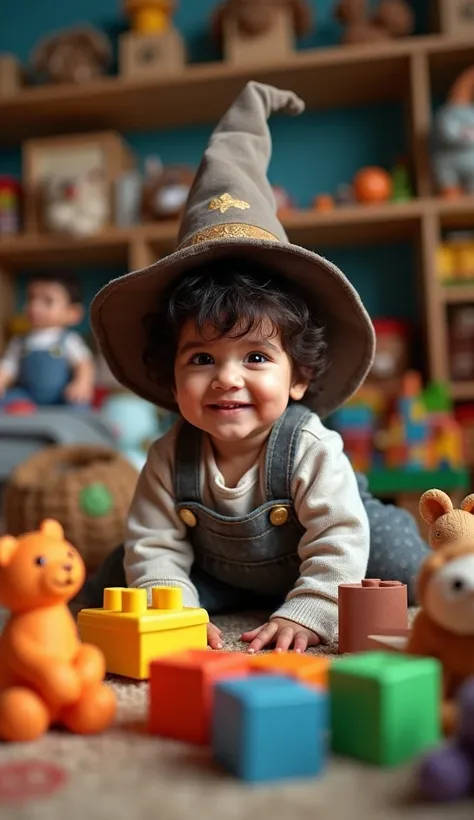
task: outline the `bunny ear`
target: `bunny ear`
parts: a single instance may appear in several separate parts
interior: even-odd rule
[[[447,513],[453,511],[453,505],[451,500],[448,495],[441,490],[437,489],[432,489],[425,492],[422,496],[419,503],[419,512],[424,521],[430,525],[435,522],[438,518]]]
[[[461,503],[461,509],[466,512],[474,514],[474,494],[471,494],[465,498]]]

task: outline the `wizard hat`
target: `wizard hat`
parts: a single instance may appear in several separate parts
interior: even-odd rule
[[[95,297],[91,306],[91,324],[101,350],[113,374],[120,383],[145,399],[161,407],[176,411],[177,407],[169,389],[154,382],[148,375],[142,359],[146,341],[143,320],[147,314],[159,310],[161,298],[172,281],[199,265],[230,257],[246,259],[291,280],[325,324],[329,364],[316,393],[306,402],[321,416],[327,415],[347,400],[364,380],[374,356],[375,336],[372,324],[357,292],[337,267],[317,254],[290,243],[276,215],[276,203],[267,175],[271,152],[271,139],[267,121],[272,112],[284,111],[295,116],[303,111],[305,105],[294,93],[255,82],[249,82],[213,132],[190,191],[179,234],[176,251],[148,267],[111,281]]]

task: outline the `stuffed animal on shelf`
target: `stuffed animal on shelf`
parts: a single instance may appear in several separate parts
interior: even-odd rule
[[[147,160],[145,172],[145,178],[142,193],[142,203],[141,208],[143,221],[153,221],[173,219],[177,219],[181,216],[194,180],[195,171],[187,166],[179,165],[164,166],[158,158]]]
[[[27,741],[37,739],[53,725],[62,725],[74,733],[89,734],[102,732],[112,723],[117,708],[113,690],[104,684],[105,662],[102,652],[94,646],[79,642],[76,626],[67,604],[81,588],[85,574],[84,564],[77,550],[65,540],[62,526],[56,520],[45,520],[38,531],[29,532],[17,538],[8,535],[0,538],[0,601],[11,613],[0,639],[0,738],[5,741]]]
[[[293,22],[295,34],[299,37],[304,36],[310,32],[313,25],[313,14],[309,3],[304,0],[226,0],[216,8],[212,20],[213,35],[218,43],[222,42],[225,20],[229,18],[235,18],[238,30],[249,37],[255,37],[264,33],[271,27],[275,11],[282,8],[289,11]]]
[[[171,23],[171,19],[176,7],[176,0],[125,0],[125,12],[130,18],[130,25],[133,32],[140,34],[161,34],[169,29]]]
[[[38,78],[53,83],[81,83],[88,82],[106,73],[111,63],[112,53],[110,42],[107,36],[91,25],[63,30],[42,39],[38,42],[31,56],[31,65]]]
[[[413,11],[405,0],[381,0],[375,10],[371,12],[368,6],[368,0],[340,0],[335,10],[336,19],[346,27],[341,40],[342,44],[359,44],[381,42],[394,38],[407,36],[413,31],[415,22]]]
[[[432,157],[435,180],[440,194],[446,198],[456,198],[464,194],[474,194],[474,65],[462,73],[451,88],[446,103],[440,108],[435,117],[432,136]]]
[[[64,233],[79,237],[93,235],[99,231],[111,221],[111,205],[108,186],[104,174],[101,169],[92,169],[88,172],[69,178],[53,177],[44,181],[41,188],[40,195],[42,218],[43,224],[47,231],[54,233]]]
[[[418,577],[418,598],[421,608],[414,621],[407,647],[409,654],[436,657],[443,665],[443,725],[446,732],[451,734],[456,724],[456,695],[463,682],[474,674],[474,494],[469,495],[462,501],[460,509],[454,509],[451,499],[441,490],[433,489],[424,493],[420,500],[420,515],[430,525],[429,542],[432,553],[425,560]]]

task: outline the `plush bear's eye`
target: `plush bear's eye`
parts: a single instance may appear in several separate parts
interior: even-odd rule
[[[435,536],[436,538],[440,538],[441,536],[441,532],[440,530],[436,530],[435,532]]]
[[[461,592],[464,588],[465,585],[463,580],[459,579],[454,579],[452,583],[452,587],[453,591],[457,592]]]
[[[45,565],[46,563],[46,558],[43,556],[38,556],[35,560],[35,564],[39,566]]]

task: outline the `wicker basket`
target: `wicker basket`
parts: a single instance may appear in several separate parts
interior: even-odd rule
[[[70,446],[53,446],[45,448],[18,466],[13,472],[5,488],[4,507],[6,531],[14,536],[37,528],[44,518],[54,518],[62,524],[67,539],[76,546],[85,561],[88,573],[93,571],[116,546],[123,542],[125,518],[137,483],[138,472],[127,460],[112,448],[86,445]]]

